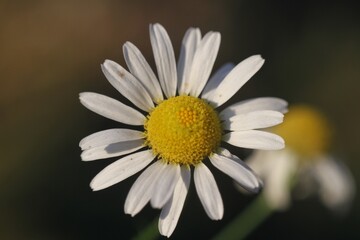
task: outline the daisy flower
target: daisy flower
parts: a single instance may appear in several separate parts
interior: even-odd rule
[[[297,190],[293,193],[302,198],[311,194],[317,194],[325,205],[332,210],[339,213],[346,211],[349,207],[355,193],[355,186],[353,178],[347,167],[328,153],[331,135],[331,129],[327,119],[316,110],[308,106],[302,105],[290,107],[289,112],[286,114],[284,123],[273,128],[273,131],[286,139],[286,148],[279,151],[257,151],[246,161],[260,176],[264,181],[264,195],[269,207],[278,210],[285,210],[289,206],[293,187]]]
[[[208,159],[218,169],[231,177],[246,189],[252,192],[258,192],[261,186],[259,179],[250,168],[227,150],[220,147],[221,141],[243,148],[270,150],[281,149],[285,146],[283,139],[275,134],[258,130],[279,124],[283,121],[283,112],[287,104],[284,100],[273,98],[259,98],[237,103],[226,108],[218,114],[216,110],[233,96],[261,67],[265,61],[258,55],[251,56],[237,65],[226,64],[209,78],[220,46],[220,34],[216,32],[209,32],[202,37],[199,28],[190,28],[184,36],[179,58],[176,66],[174,50],[166,30],[159,24],[150,25],[150,38],[158,75],[157,77],[137,47],[127,41],[123,46],[123,53],[129,71],[111,60],[106,60],[101,66],[103,72],[108,81],[125,97],[133,103],[134,107],[128,106],[116,100],[97,93],[85,92],[80,94],[80,101],[85,107],[98,114],[124,124],[142,127],[137,130],[122,128],[105,130],[90,135],[81,140],[80,146],[83,151],[81,157],[83,161],[89,161],[126,155],[103,169],[91,182],[90,186],[95,191],[112,186],[146,168],[137,179],[131,188],[126,199],[124,209],[127,214],[135,216],[149,201],[152,207],[162,209],[159,221],[159,230],[161,234],[169,237],[176,227],[188,191],[192,168],[197,193],[207,215],[214,220],[222,219],[224,209],[222,199],[213,175],[204,163]]]

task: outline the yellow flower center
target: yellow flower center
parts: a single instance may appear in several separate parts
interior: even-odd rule
[[[146,143],[159,158],[169,163],[189,165],[195,165],[199,163],[216,150],[220,143],[222,134],[222,130],[219,118],[217,113],[211,106],[201,99],[189,96],[176,96],[168,99],[162,102],[151,112],[144,126],[145,127]]]
[[[289,109],[289,112],[285,116],[284,123],[274,128],[274,131],[285,139],[286,147],[293,150],[297,153],[301,155],[306,158],[310,158],[325,152],[329,146],[330,142],[330,128],[329,124],[325,118],[318,112],[310,107],[304,106],[296,106]]]

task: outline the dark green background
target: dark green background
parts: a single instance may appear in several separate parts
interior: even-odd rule
[[[8,1],[0,0],[0,142],[1,146],[0,169],[0,239],[129,239],[160,214],[148,206],[134,218],[123,213],[123,206],[127,193],[137,176],[132,177],[108,189],[98,192],[92,192],[88,185],[93,176],[115,159],[111,159],[85,163],[80,160],[79,140],[85,136],[96,131],[119,126],[117,123],[98,116],[83,108],[78,100],[78,93],[84,91],[94,91],[124,100],[107,82],[100,69],[100,64],[106,59],[112,59],[125,66],[121,48],[124,41],[131,41],[139,47],[150,62],[154,66],[148,34],[148,23],[160,22],[168,31],[178,57],[182,37],[187,28],[193,26],[200,27],[203,33],[213,29],[222,33],[222,41],[216,67],[228,61],[237,63],[253,54],[261,54],[266,60],[264,67],[238,93],[231,101],[262,96],[276,96],[286,99],[291,103],[307,103],[319,108],[331,121],[335,128],[332,153],[347,164],[358,182],[360,167],[359,160],[360,112],[359,108],[360,54],[360,8],[355,5],[356,1],[249,1],[192,1],[95,1]],[[331,213],[315,197],[305,201],[296,201],[288,212],[274,214],[251,235],[248,239],[359,239],[359,202],[356,198],[348,216],[339,219]],[[224,218],[221,222],[210,221],[203,210],[192,183],[183,213],[172,239],[207,239],[214,235],[248,205],[254,198],[235,191],[230,178],[212,168],[224,200],[225,210]],[[245,158],[250,151],[234,150],[235,154]]]

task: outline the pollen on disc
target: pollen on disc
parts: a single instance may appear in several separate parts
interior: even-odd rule
[[[160,158],[169,163],[189,165],[195,165],[203,160],[216,150],[220,143],[222,134],[222,130],[219,118],[217,112],[207,103],[201,99],[189,96],[177,96],[166,100],[160,103],[149,115],[145,125],[146,143],[153,151]]]

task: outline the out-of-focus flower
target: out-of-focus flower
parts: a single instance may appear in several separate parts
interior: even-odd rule
[[[220,148],[221,141],[243,148],[270,150],[281,149],[285,146],[283,139],[275,134],[254,129],[266,128],[283,122],[283,112],[287,105],[286,101],[275,98],[259,98],[237,103],[226,108],[218,114],[215,109],[223,104],[235,94],[261,67],[265,61],[258,55],[252,56],[235,66],[227,64],[222,67],[208,80],[220,46],[220,34],[216,32],[208,32],[202,39],[199,28],[191,28],[185,33],[177,67],[171,42],[165,29],[159,24],[150,25],[150,37],[158,74],[158,79],[139,50],[130,42],[125,43],[123,47],[124,56],[130,72],[113,61],[107,60],[102,64],[102,69],[107,79],[121,94],[132,102],[139,111],[107,96],[88,92],[80,94],[80,101],[87,108],[103,116],[121,123],[143,127],[141,131],[128,129],[110,129],[95,133],[81,140],[80,146],[83,151],[81,155],[83,161],[88,161],[130,154],[109,165],[92,180],[90,186],[95,191],[109,187],[144,169],[153,162],[138,178],[130,190],[125,203],[125,213],[135,216],[149,201],[154,208],[162,209],[159,222],[159,232],[166,236],[170,236],[176,227],[188,190],[191,176],[191,167],[194,167],[194,181],[198,196],[208,216],[215,221],[222,218],[224,209],[222,199],[213,175],[203,162],[206,158],[217,168],[231,177],[247,190],[257,193],[261,185],[257,176],[241,161],[227,150]]]
[[[291,107],[285,117],[284,123],[273,128],[273,132],[283,137],[286,141],[286,145],[285,149],[278,151],[255,151],[246,162],[251,167],[259,174],[264,181],[264,195],[269,206],[278,210],[284,210],[289,206],[292,190],[295,186],[294,196],[304,197],[313,194],[318,194],[324,204],[331,209],[337,212],[343,212],[347,210],[354,196],[355,188],[353,177],[346,166],[332,157],[329,153],[330,141],[332,133],[330,125],[324,116],[314,109],[308,106],[302,105]]]

